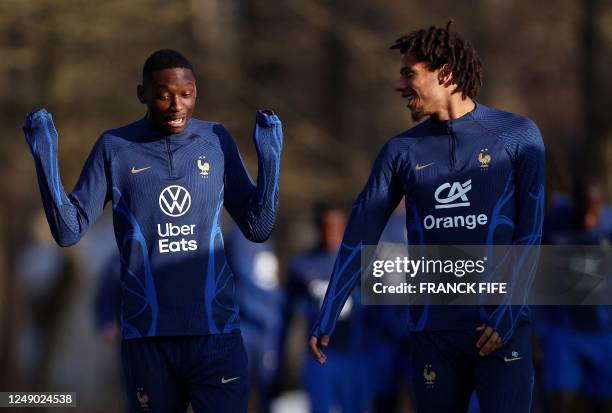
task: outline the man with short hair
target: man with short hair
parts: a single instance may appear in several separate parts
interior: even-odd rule
[[[224,205],[248,239],[261,242],[269,237],[276,217],[282,133],[281,122],[271,110],[258,111],[253,135],[259,160],[257,185],[252,184],[232,137],[221,124],[192,118],[198,92],[192,66],[184,56],[173,50],[158,50],[144,63],[142,84],[136,89],[139,100],[147,106],[147,116],[131,124],[104,132],[95,145],[72,193],[66,195],[59,176],[57,153],[58,137],[50,114],[44,109],[27,115],[24,132],[34,158],[43,204],[53,236],[62,247],[75,244],[100,215],[107,201],[112,201],[115,234],[120,253],[122,297],[121,315],[122,333],[122,354],[128,399],[133,411],[166,412],[184,411],[190,402],[196,412],[246,412],[248,395],[247,363],[239,326],[239,309],[234,296],[234,278],[226,262],[220,229],[221,209]]]
[[[395,88],[405,100],[414,120],[423,122],[387,141],[376,160],[369,179],[354,205],[317,324],[312,331],[310,350],[317,361],[324,364],[326,356],[321,349],[327,346],[341,308],[359,278],[362,248],[367,245],[376,245],[387,220],[403,195],[406,201],[408,244],[416,245],[539,245],[541,236],[544,199],[544,147],[538,127],[526,117],[493,109],[475,101],[481,85],[482,67],[474,48],[459,34],[450,30],[450,23],[444,28],[433,27],[415,31],[398,39],[392,48],[401,52],[400,78]],[[472,391],[476,389],[482,412],[529,412],[533,382],[528,307],[512,306],[509,300],[496,306],[411,306],[409,323],[412,358],[412,378],[418,412],[466,412]],[[527,286],[533,276],[533,269],[515,268],[527,281]]]

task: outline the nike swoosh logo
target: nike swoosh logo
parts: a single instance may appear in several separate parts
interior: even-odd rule
[[[137,169],[133,166],[131,170],[132,175],[133,174],[136,174],[146,170],[152,167],[150,166],[143,168]]]
[[[421,165],[417,164],[415,169],[418,171],[419,170],[421,170],[430,166],[434,164],[436,162],[431,162],[431,163],[423,165]]]
[[[231,382],[240,378],[241,377],[235,377],[226,379],[223,377],[222,376],[221,383],[224,384]]]
[[[505,363],[506,362],[510,362],[522,359],[524,357],[518,357],[508,358],[506,355],[504,358]]]

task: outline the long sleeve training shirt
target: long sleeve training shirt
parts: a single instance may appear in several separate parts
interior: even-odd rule
[[[220,224],[222,206],[226,208],[248,239],[261,242],[269,237],[277,213],[282,135],[281,121],[270,111],[258,111],[253,135],[258,157],[257,185],[253,183],[244,166],[232,137],[221,124],[191,118],[184,131],[178,134],[167,134],[158,130],[146,119],[104,133],[95,144],[72,193],[66,194],[60,178],[58,163],[58,136],[50,114],[44,109],[27,115],[24,131],[34,159],[43,204],[53,237],[62,247],[75,244],[99,216],[108,200],[112,202],[114,231],[120,255],[122,296],[121,313],[122,334],[124,339],[152,336],[206,335],[239,331],[239,310],[234,295],[234,277],[226,261]]]
[[[389,140],[378,155],[366,185],[354,204],[317,323],[312,331],[313,335],[331,334],[343,305],[361,275],[361,252],[364,245],[376,245],[387,220],[404,195],[406,202],[406,225],[409,245],[538,245],[541,239],[543,216],[545,171],[544,146],[538,127],[526,117],[493,109],[477,103],[474,110],[455,120],[443,121],[431,118]],[[504,304],[497,306],[414,306],[410,308],[409,327],[412,331],[474,328],[483,322],[496,329],[504,341],[510,337],[519,319],[528,317],[528,307]],[[529,280],[533,276],[534,266],[514,269]],[[526,291],[515,292],[526,295]]]

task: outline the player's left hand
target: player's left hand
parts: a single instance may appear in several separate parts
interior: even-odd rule
[[[476,328],[477,331],[481,331],[483,332],[481,336],[475,346],[480,349],[479,354],[481,356],[485,356],[498,349],[503,344],[500,336],[498,332],[491,327],[485,324],[483,324]]]
[[[322,365],[326,362],[327,358],[322,349],[328,346],[329,342],[329,335],[323,334],[320,340],[315,336],[311,336],[309,342],[309,349],[312,356],[318,363]]]

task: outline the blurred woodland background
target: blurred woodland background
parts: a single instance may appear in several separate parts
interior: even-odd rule
[[[410,115],[392,84],[398,76],[400,54],[387,48],[399,36],[414,29],[454,21],[453,27],[476,45],[484,65],[484,84],[479,101],[490,106],[530,116],[540,127],[546,143],[549,172],[548,191],[567,191],[575,170],[593,169],[606,185],[609,202],[612,182],[612,0],[569,0],[547,1],[513,0],[338,0],[326,2],[314,0],[260,1],[226,0],[111,0],[99,2],[80,0],[0,0],[0,193],[0,390],[52,390],[59,363],[54,348],[62,348],[70,338],[84,334],[79,324],[53,314],[66,310],[66,303],[77,299],[92,281],[81,270],[85,255],[95,256],[99,245],[83,245],[60,251],[63,279],[44,303],[38,302],[20,269],[45,258],[35,252],[23,258],[25,246],[51,242],[41,205],[33,162],[21,131],[25,113],[44,106],[53,113],[60,135],[60,169],[65,188],[70,191],[90,150],[101,131],[137,120],[145,110],[135,97],[143,62],[156,49],[171,47],[183,52],[195,65],[199,96],[195,117],[222,122],[231,131],[253,176],[256,170],[256,156],[251,138],[256,108],[273,108],[284,122],[285,138],[281,185],[280,214],[274,234],[282,269],[291,255],[311,242],[310,209],[316,200],[325,200],[348,208],[367,178],[373,160],[386,139],[412,126]],[[38,318],[54,344],[45,346],[37,372],[27,373],[28,355],[20,338],[30,318]],[[81,393],[103,412],[104,389],[94,387]],[[94,374],[82,365],[80,374]],[[91,352],[86,345],[76,352]]]

